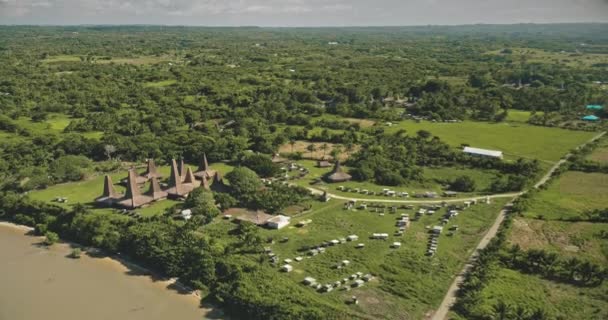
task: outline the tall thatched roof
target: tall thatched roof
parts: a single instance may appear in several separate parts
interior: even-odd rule
[[[343,170],[339,161],[336,161],[334,168],[329,174],[326,178],[328,181],[333,182],[343,182],[348,181],[352,179],[352,176],[343,171]]]
[[[104,178],[104,184],[103,191],[102,195],[95,199],[96,202],[102,204],[109,205],[111,205],[123,196],[117,192],[114,188],[112,180],[110,176],[106,175]]]
[[[194,174],[195,177],[200,180],[203,180],[203,178],[212,178],[214,175],[216,171],[210,168],[210,167],[207,160],[206,153],[204,153],[200,164],[197,170]]]
[[[153,177],[159,178],[163,176],[158,172],[157,168],[153,159],[148,159],[147,162],[147,169],[145,173],[142,176],[148,179],[150,179]]]
[[[141,194],[137,182],[137,176],[135,170],[131,169],[128,174],[127,183],[127,188],[125,196],[118,204],[126,208],[132,209],[140,207],[144,205],[148,204],[153,201],[152,197]]]
[[[183,198],[191,192],[194,187],[194,183],[183,183],[182,178],[178,170],[177,164],[175,159],[173,159],[172,162],[170,179],[169,180],[169,187],[166,191],[169,197],[176,198]],[[189,170],[189,174],[190,175],[186,174],[186,180],[194,181],[191,170]]]
[[[151,197],[156,201],[156,200],[165,199],[167,196],[167,192],[163,191],[160,186],[158,179],[156,177],[152,177],[150,180],[150,187],[146,194],[147,195]]]

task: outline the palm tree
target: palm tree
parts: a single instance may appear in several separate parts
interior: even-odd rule
[[[289,143],[291,147],[291,153],[294,153],[294,147],[296,143],[297,142],[293,139],[290,139]]]
[[[325,159],[326,152],[329,148],[329,147],[327,143],[323,143],[320,148],[323,152],[323,159]]]
[[[521,306],[517,306],[513,314],[515,320],[526,320],[529,314],[527,310]]]
[[[510,255],[511,259],[511,264],[512,266],[516,266],[519,259],[522,253],[521,248],[518,244],[514,244],[516,245],[511,246],[508,251]]]
[[[549,319],[549,317],[547,313],[544,309],[539,309],[541,308],[537,309],[527,318],[530,320],[545,320]]]
[[[505,320],[509,318],[510,312],[511,307],[503,301],[499,301],[493,308],[494,308],[494,319],[499,320]]]
[[[351,152],[354,150],[354,144],[351,142],[349,142],[345,144],[345,149],[348,156],[350,157]]]
[[[569,279],[573,281],[575,280],[575,274],[578,269],[581,262],[578,258],[574,257],[569,259],[564,263],[564,267],[569,273]]]
[[[313,152],[317,151],[316,150],[316,147],[314,143],[309,145],[308,144],[307,149],[310,153],[310,157],[312,160],[313,156]]]
[[[333,161],[337,161],[339,156],[342,152],[342,150],[341,146],[337,145],[336,144],[330,153],[331,157],[335,160]]]

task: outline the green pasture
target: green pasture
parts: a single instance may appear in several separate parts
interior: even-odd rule
[[[556,252],[563,257],[576,257],[583,260],[591,261],[600,265],[608,263],[608,241],[602,238],[602,232],[608,232],[608,223],[602,223],[581,222],[547,221],[535,219],[520,218],[516,218],[513,223],[509,233],[508,242],[511,244],[518,244],[523,250],[536,249],[543,249],[549,251]]]
[[[512,312],[518,305],[528,310],[541,309],[547,310],[551,319],[579,319],[598,320],[608,318],[608,300],[606,300],[606,293],[608,289],[608,283],[598,287],[579,287],[567,284],[557,283],[542,279],[534,275],[528,275],[509,269],[499,268],[496,276],[482,292],[476,314],[485,315],[493,313],[493,306],[502,301],[513,307]]]
[[[356,198],[389,199],[381,195],[367,195],[350,192],[341,191],[337,189],[340,186],[353,189],[354,188],[365,189],[376,192],[381,192],[385,188],[399,192],[408,192],[411,196],[415,193],[422,193],[428,191],[432,191],[437,192],[440,196],[444,189],[444,185],[460,176],[466,175],[472,178],[476,182],[477,190],[471,193],[463,193],[459,196],[472,196],[485,194],[487,189],[498,173],[493,170],[472,169],[457,167],[437,167],[439,168],[427,167],[423,168],[424,182],[411,181],[407,185],[398,187],[392,186],[383,186],[370,181],[359,182],[357,181],[351,181],[340,183],[324,183],[312,185],[310,183],[316,179],[321,178],[333,169],[332,167],[328,168],[320,168],[316,167],[316,161],[306,160],[301,160],[296,162],[307,168],[310,173],[302,179],[293,180],[293,183],[305,187],[312,187],[342,196]],[[348,167],[343,166],[344,170],[348,171]],[[404,200],[408,198],[395,198]]]
[[[343,210],[343,201],[332,200],[328,203],[315,203],[311,211],[293,219],[291,225],[281,230],[263,230],[263,236],[275,239],[274,244],[268,245],[279,257],[280,262],[300,256],[305,260],[292,263],[294,270],[287,274],[277,271],[277,276],[289,278],[294,286],[300,286],[304,277],[311,276],[323,284],[340,280],[356,272],[370,273],[377,277],[362,288],[354,289],[348,292],[336,290],[330,293],[318,293],[333,303],[341,304],[352,295],[356,295],[361,301],[358,306],[352,306],[353,310],[384,319],[420,319],[424,314],[438,305],[453,279],[475,246],[494,220],[506,200],[496,201],[489,205],[480,204],[463,211],[449,222],[439,240],[438,252],[433,258],[425,256],[429,236],[426,227],[438,225],[446,209],[442,209],[432,215],[425,215],[418,221],[413,221],[403,236],[395,236],[397,216],[407,212],[413,220],[415,210],[399,209],[396,214],[389,213],[387,209],[383,216],[370,210]],[[359,236],[359,240],[327,248],[326,252],[313,257],[308,256],[305,251],[299,251],[302,247],[320,244],[324,241],[345,237],[352,234]],[[389,233],[388,241],[368,239],[372,233]],[[350,266],[339,270],[331,267],[342,260],[350,260]],[[448,236],[447,228],[456,224],[461,228],[452,236]],[[299,220],[313,220],[307,226],[299,228],[294,226]],[[214,231],[214,237],[227,230],[216,225],[211,227]],[[394,249],[389,247],[395,241],[402,242],[402,248]],[[355,249],[356,243],[365,243],[365,249]]]
[[[604,54],[583,53],[563,52],[553,52],[540,49],[524,48],[512,48],[513,53],[509,55],[516,61],[524,60],[528,63],[559,64],[571,67],[589,67],[595,64],[604,63],[608,60],[608,55]],[[494,55],[499,55],[502,50],[497,50],[488,52],[485,54]]]
[[[599,143],[598,147],[587,157],[587,159],[605,164],[608,164],[608,138],[603,138]]]
[[[525,214],[526,217],[533,218],[537,218],[541,217],[548,220],[565,220],[573,218],[578,218],[586,211],[598,209],[608,208],[608,174],[575,172],[566,172],[555,181],[550,184],[547,190],[543,190],[537,195],[533,199],[529,209]]]
[[[147,82],[142,86],[149,88],[160,88],[172,85],[176,83],[177,83],[177,81],[172,79],[173,80],[166,80],[154,82]]]
[[[592,138],[596,134],[591,132],[573,131],[563,129],[534,126],[521,123],[496,123],[465,121],[458,123],[436,123],[425,121],[418,123],[411,120],[406,120],[385,129],[390,133],[405,129],[410,135],[422,130],[429,131],[443,141],[455,147],[459,147],[463,144],[467,144],[472,147],[476,147],[503,151],[507,158],[516,158],[520,157],[552,162],[557,161],[575,147]]]

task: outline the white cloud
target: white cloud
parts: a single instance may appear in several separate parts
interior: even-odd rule
[[[127,24],[138,23],[162,24],[237,25],[388,25],[485,23],[502,23],[526,21],[548,22],[553,21],[608,21],[608,0],[412,0],[123,0],[0,0],[0,23],[44,23],[67,24],[92,23]]]

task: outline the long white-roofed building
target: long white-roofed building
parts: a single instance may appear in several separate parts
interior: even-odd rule
[[[503,157],[503,152],[501,151],[484,149],[471,147],[464,147],[463,152],[471,155],[484,157],[488,157],[502,159]]]

